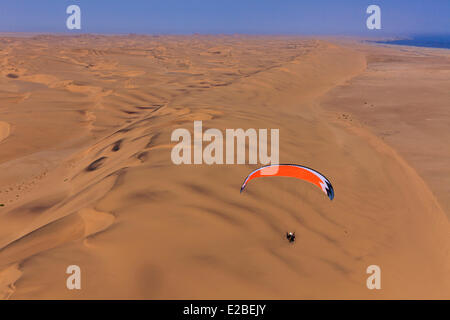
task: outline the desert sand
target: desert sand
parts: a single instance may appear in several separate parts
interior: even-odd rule
[[[450,53],[446,50],[363,44],[359,42],[292,37],[208,36],[70,36],[41,35],[25,37],[4,36],[0,40],[0,206],[0,299],[211,299],[215,298],[318,299],[375,299],[450,298],[450,199],[449,114]],[[193,131],[193,120],[202,120],[205,128],[278,128],[280,132],[280,162],[302,164],[319,170],[332,181],[337,197],[332,201],[307,183],[281,178],[262,179],[249,185],[244,193],[238,193],[242,180],[259,165],[174,165],[171,160],[171,132],[179,127]],[[66,289],[66,267],[76,264],[82,270],[82,290]],[[374,264],[381,267],[381,290],[368,290],[366,268]],[[297,242],[289,245],[283,234],[295,230]]]

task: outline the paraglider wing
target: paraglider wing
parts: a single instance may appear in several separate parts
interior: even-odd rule
[[[248,183],[250,181],[256,178],[263,177],[277,176],[280,177],[291,177],[296,178],[307,181],[314,184],[322,190],[328,196],[331,201],[334,197],[334,191],[332,186],[329,180],[324,176],[318,172],[310,168],[298,165],[292,164],[277,164],[275,165],[270,165],[262,167],[250,173],[244,181],[241,187],[241,193]]]

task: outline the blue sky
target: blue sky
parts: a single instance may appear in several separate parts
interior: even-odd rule
[[[450,33],[450,0],[388,0],[376,1],[354,0],[169,0],[0,0],[0,32],[55,32],[74,33],[66,28],[66,8],[72,4],[80,5],[82,17],[81,33],[133,33],[166,34],[189,34],[193,33],[214,34],[221,33],[274,34],[315,34],[376,36],[383,35],[401,35],[423,33]],[[365,9],[371,4],[380,5],[382,30],[367,30],[365,22],[368,16]]]

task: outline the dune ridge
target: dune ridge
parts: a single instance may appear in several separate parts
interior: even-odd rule
[[[450,285],[447,273],[449,265],[448,220],[426,184],[399,154],[355,119],[329,110],[322,102],[333,90],[364,74],[367,66],[367,54],[359,50],[322,41],[285,37],[188,37],[100,36],[52,37],[37,36],[26,40],[10,38],[16,58],[7,59],[11,70],[20,66],[19,78],[2,80],[33,92],[28,98],[14,105],[15,111],[4,115],[7,122],[15,125],[15,135],[2,143],[4,150],[0,156],[0,198],[6,205],[0,209],[0,293],[3,298],[135,298],[139,299],[184,298],[448,298]],[[183,126],[192,132],[193,120],[203,120],[205,128],[280,128],[280,161],[307,165],[325,172],[335,186],[336,198],[332,203],[324,200],[322,194],[306,185],[288,180],[269,179],[253,184],[241,195],[238,190],[243,177],[254,169],[254,165],[175,166],[170,159],[170,133]],[[86,275],[80,292],[65,290],[66,266],[78,264]],[[365,287],[366,267],[378,263],[383,269],[383,291],[374,293]],[[283,233],[293,228],[299,237],[295,246],[286,245]],[[34,112],[46,115],[31,123],[25,115]],[[34,56],[33,66],[27,64],[30,55]],[[54,66],[50,75],[47,64]]]

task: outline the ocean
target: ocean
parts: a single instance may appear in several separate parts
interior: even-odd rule
[[[395,39],[389,40],[375,41],[373,42],[380,43],[398,45],[403,45],[421,47],[439,48],[443,48],[450,49],[450,34],[448,35],[428,35],[414,36],[402,39]]]

